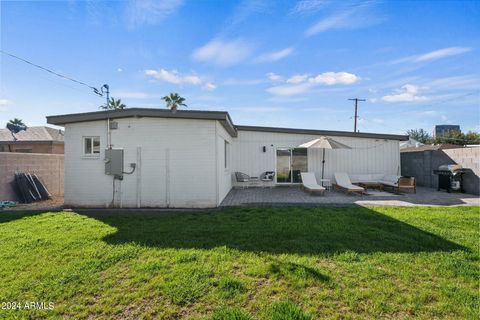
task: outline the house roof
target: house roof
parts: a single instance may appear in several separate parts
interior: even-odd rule
[[[423,145],[416,147],[409,147],[402,149],[401,150],[402,153],[407,152],[416,152],[431,151],[447,149],[462,148],[464,147],[462,145],[444,144],[431,144],[429,145]]]
[[[64,125],[70,123],[93,121],[134,117],[148,117],[171,118],[187,119],[218,120],[232,137],[237,137],[237,131],[249,131],[272,132],[299,134],[305,134],[352,137],[367,138],[386,139],[404,141],[408,140],[408,136],[404,135],[383,134],[375,133],[358,133],[342,131],[332,131],[322,130],[304,129],[269,127],[249,126],[234,125],[228,112],[220,111],[179,110],[175,112],[165,109],[139,108],[127,108],[129,109],[101,111],[61,115],[47,116],[47,123],[57,125]]]
[[[165,109],[141,108],[128,108],[128,109],[91,112],[61,115],[47,116],[47,123],[57,125],[64,125],[68,123],[84,122],[89,121],[124,118],[135,117],[139,118],[144,117],[174,118],[183,119],[218,120],[231,136],[236,137],[237,133],[229,115],[227,112],[219,111],[178,110],[175,112]]]
[[[0,144],[26,144],[35,143],[40,144],[53,143],[64,144],[64,131],[44,126],[34,126],[32,127],[28,127],[27,130],[16,133],[15,136],[17,140],[14,139],[11,133],[8,129],[0,129]]]
[[[358,133],[343,131],[334,131],[324,130],[306,129],[290,128],[270,127],[248,126],[242,126],[240,125],[235,127],[241,131],[248,131],[271,132],[282,133],[305,134],[317,135],[338,136],[349,137],[366,138],[383,139],[396,140],[403,141],[408,140],[408,136],[404,135],[383,134],[377,133],[364,133],[356,132]]]

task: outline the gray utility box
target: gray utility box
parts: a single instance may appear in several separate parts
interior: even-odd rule
[[[124,150],[122,149],[105,149],[105,174],[110,175],[114,175],[116,178],[121,179],[123,178],[124,158]]]

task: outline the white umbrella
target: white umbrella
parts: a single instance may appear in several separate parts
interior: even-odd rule
[[[350,149],[352,148],[335,140],[327,137],[322,136],[322,137],[313,140],[300,145],[299,147],[302,148],[314,148],[323,149],[322,171],[322,180],[324,177],[325,154],[325,149]]]

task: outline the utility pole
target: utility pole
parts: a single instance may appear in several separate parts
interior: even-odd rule
[[[355,106],[354,123],[354,132],[357,132],[357,122],[358,114],[357,116],[358,101],[362,101],[362,102],[366,101],[365,99],[353,98],[352,99],[348,99],[348,100],[355,101]]]

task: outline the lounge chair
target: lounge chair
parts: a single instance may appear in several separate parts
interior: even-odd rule
[[[365,191],[365,189],[359,186],[352,184],[348,175],[347,174],[342,172],[343,173],[334,173],[335,182],[334,187],[345,191],[348,193],[353,193],[357,192],[363,194]]]
[[[314,192],[318,192],[322,194],[325,192],[326,188],[318,184],[314,173],[312,172],[302,172],[304,173],[299,173],[301,174],[302,184],[302,188],[306,191],[311,193]]]

